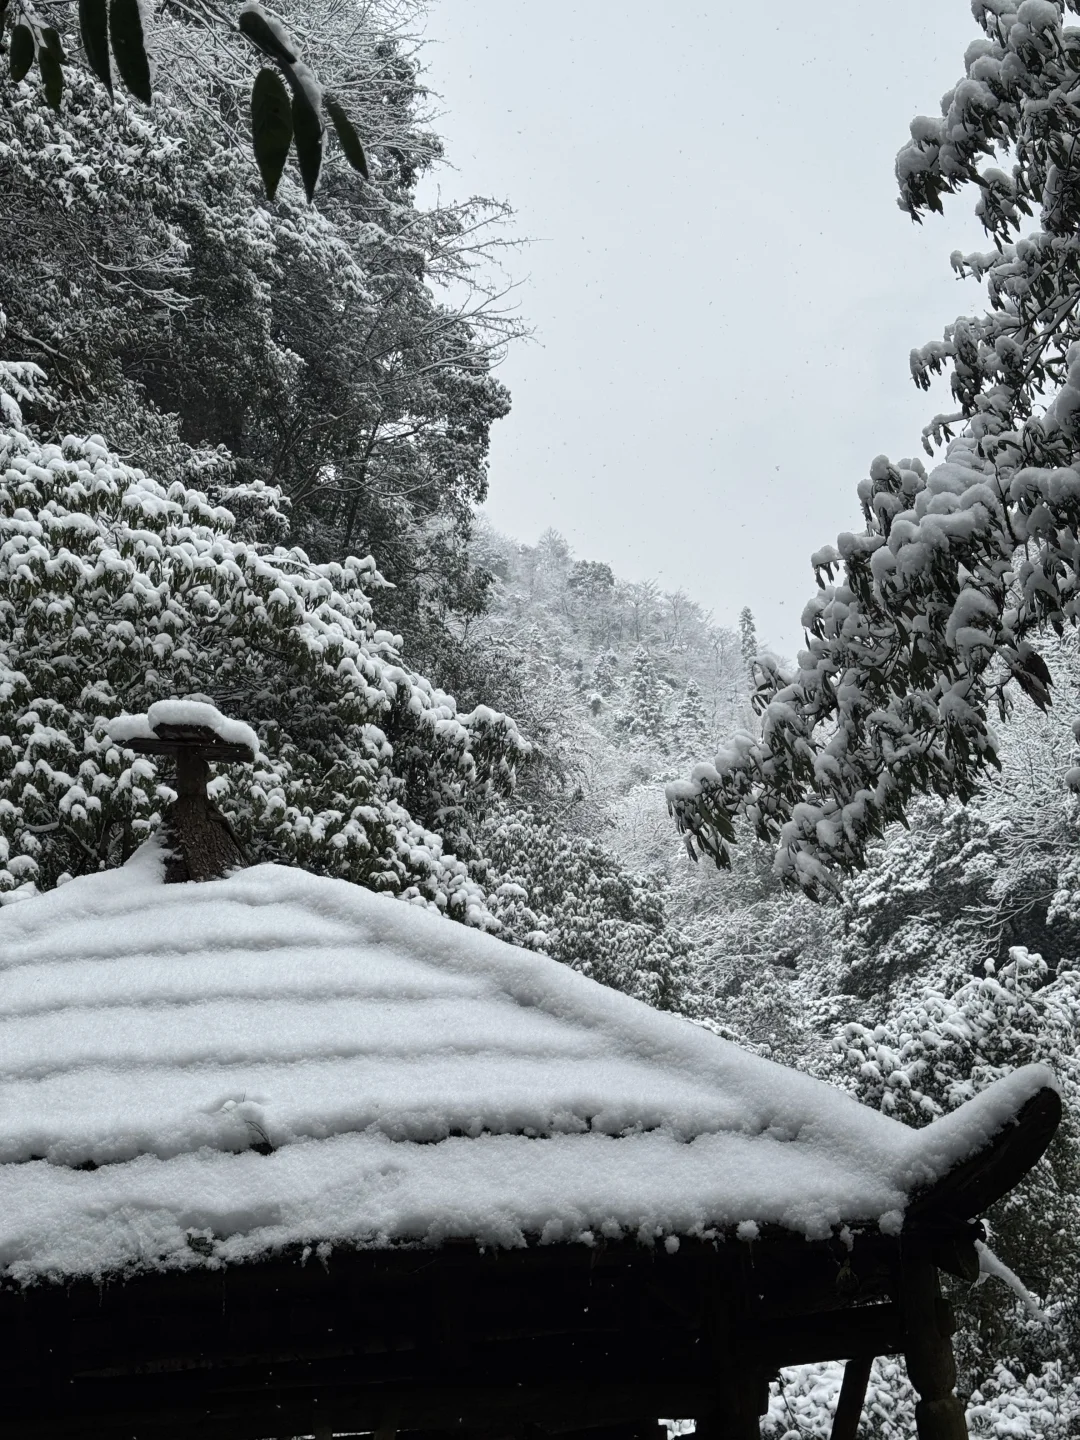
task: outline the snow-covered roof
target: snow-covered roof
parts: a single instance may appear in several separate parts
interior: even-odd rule
[[[546,958],[346,882],[266,864],[210,884],[162,885],[160,853],[150,844],[124,869],[72,881],[55,892],[0,910],[0,1270],[15,1278],[106,1273],[144,1265],[189,1266],[258,1257],[286,1245],[432,1243],[459,1236],[493,1246],[633,1234],[674,1247],[680,1238],[736,1227],[744,1239],[768,1222],[817,1238],[844,1224],[899,1229],[908,1195],[982,1148],[1052,1076],[1044,1067],[1026,1067],[928,1128],[916,1132],[823,1083],[755,1056],[695,1025],[611,991]]]

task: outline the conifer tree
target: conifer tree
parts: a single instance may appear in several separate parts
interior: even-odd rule
[[[707,752],[711,742],[711,728],[703,694],[700,687],[691,676],[687,681],[683,694],[671,722],[671,729],[676,751],[680,758],[695,757]]]
[[[667,749],[668,730],[661,682],[654,658],[642,644],[635,650],[628,677],[625,709],[617,721],[620,732],[628,738],[648,743],[662,751]]]

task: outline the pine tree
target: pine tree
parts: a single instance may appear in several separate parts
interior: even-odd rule
[[[599,695],[606,698],[611,696],[615,692],[617,684],[617,674],[618,658],[612,651],[605,651],[597,659],[593,667],[591,678],[592,686]]]
[[[644,646],[639,645],[635,651],[628,676],[625,708],[617,722],[618,730],[627,738],[646,743],[661,751],[666,751],[668,740],[668,726],[661,682],[654,659]]]
[[[758,646],[755,623],[752,612],[749,606],[744,606],[739,615],[739,630],[741,654],[748,673],[752,675],[754,662],[758,652]]]

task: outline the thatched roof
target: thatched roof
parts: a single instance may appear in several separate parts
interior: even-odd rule
[[[896,1234],[911,1200],[987,1149],[1054,1079],[1042,1066],[1022,1068],[946,1118],[916,1132],[818,1081],[750,1054],[683,1019],[653,1011],[558,964],[428,912],[338,881],[276,866],[258,866],[212,884],[162,885],[160,854],[151,845],[125,869],[76,880],[50,894],[0,910],[0,1269],[12,1278],[83,1276],[261,1258],[290,1247],[435,1243],[458,1237],[494,1246],[636,1237],[674,1249],[682,1240],[733,1232],[746,1240],[768,1225],[817,1239],[849,1227]]]

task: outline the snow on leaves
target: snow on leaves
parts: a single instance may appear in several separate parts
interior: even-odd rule
[[[152,762],[132,756],[106,735],[106,718],[175,696],[210,697],[257,723],[263,753],[249,772],[217,777],[214,798],[256,851],[433,904],[475,924],[493,924],[480,889],[450,852],[470,810],[486,795],[507,791],[528,748],[509,719],[483,707],[459,717],[452,699],[400,665],[394,636],[375,628],[368,591],[382,583],[371,559],[313,566],[301,550],[269,549],[237,538],[233,514],[178,483],[166,488],[117,461],[98,438],[42,446],[15,427],[0,434],[0,892],[56,880],[121,861],[154,827],[169,792]]]
[[[1007,477],[981,455],[973,436],[952,441],[943,464],[927,475],[919,461],[877,461],[860,491],[869,524],[866,535],[840,535],[835,553],[819,554],[821,588],[802,615],[809,642],[791,673],[759,661],[755,703],[761,715],[761,737],[737,736],[714,760],[668,788],[669,802],[695,848],[725,864],[735,815],[746,813],[760,836],[778,845],[778,871],[811,893],[833,887],[832,869],[851,870],[862,863],[867,841],[896,819],[919,792],[970,798],[986,769],[997,765],[997,740],[988,722],[989,705],[1010,678],[1044,707],[1049,698],[1047,669],[1027,637],[1048,625],[1059,631],[1080,619],[1080,473],[1071,467],[1022,467]]]
[[[868,529],[814,555],[820,590],[802,615],[808,644],[790,673],[767,663],[757,668],[761,734],[735,736],[714,760],[668,788],[669,804],[693,851],[727,865],[735,817],[745,813],[760,836],[777,847],[777,873],[814,896],[835,887],[835,874],[864,864],[866,844],[923,792],[968,799],[998,756],[988,714],[1010,680],[1042,709],[1050,703],[1049,673],[1032,641],[1049,626],[1059,633],[1080,621],[1080,185],[1070,160],[1080,133],[1074,98],[1080,79],[1080,30],[1062,28],[1061,6],[1048,0],[988,0],[973,7],[986,35],[967,49],[965,78],[943,99],[941,119],[919,117],[897,162],[901,205],[916,218],[968,183],[979,189],[978,213],[997,247],[991,255],[952,257],[955,269],[987,279],[991,313],[980,319],[961,319],[911,360],[918,384],[949,365],[959,411],[931,422],[927,435],[949,447],[929,476],[919,461],[877,459],[859,489]],[[1016,228],[1037,208],[1043,228],[1020,240]],[[980,162],[1015,154],[1012,174]],[[1041,415],[1035,409],[1048,387],[1057,391]]]

